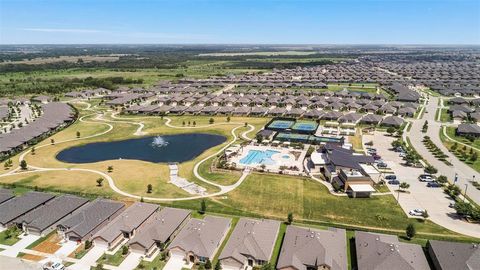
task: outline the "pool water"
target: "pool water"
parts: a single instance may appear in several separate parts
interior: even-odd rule
[[[246,165],[257,164],[271,165],[275,165],[276,163],[271,157],[275,154],[280,153],[279,151],[271,150],[267,150],[263,151],[259,150],[249,150],[248,155],[243,158],[240,160],[240,164]]]

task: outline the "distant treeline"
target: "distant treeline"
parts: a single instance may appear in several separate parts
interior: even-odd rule
[[[2,96],[6,96],[22,94],[22,95],[35,94],[48,93],[53,95],[68,92],[80,88],[97,88],[101,87],[109,89],[115,89],[118,85],[139,84],[143,83],[143,79],[134,79],[119,77],[112,77],[98,78],[88,77],[86,78],[60,78],[41,80],[40,79],[32,80],[28,78],[12,80],[10,82],[0,86],[0,92]]]

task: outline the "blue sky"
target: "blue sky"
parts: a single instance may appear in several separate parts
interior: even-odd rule
[[[31,0],[0,0],[0,44],[34,44],[141,43],[222,43],[303,44],[480,44],[480,0],[474,0],[335,0],[192,0]]]

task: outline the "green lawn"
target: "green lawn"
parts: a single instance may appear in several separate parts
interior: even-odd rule
[[[276,242],[273,250],[272,255],[270,262],[271,262],[272,266],[276,266],[279,256],[284,238],[286,231],[287,226],[286,223],[282,222],[279,229],[279,233],[278,233]]]
[[[12,245],[19,241],[21,239],[17,236],[19,236],[21,232],[20,230],[17,230],[16,234],[10,237],[7,237],[7,230],[0,232],[0,244],[7,245]]]
[[[465,147],[459,144],[456,151],[452,152],[451,149],[452,145],[454,145],[454,142],[446,138],[443,133],[442,128],[440,131],[440,138],[445,147],[451,151],[458,159],[468,165],[472,168],[478,172],[480,172],[480,158],[474,161],[469,159],[471,149],[476,152],[480,157],[480,151],[476,151],[475,149],[468,147],[464,150]],[[475,147],[480,148],[480,139],[477,139],[473,142],[472,142],[465,138],[458,136],[456,136],[454,127],[446,127],[446,132],[449,137],[455,140]]]
[[[122,255],[122,248],[120,248],[114,255],[105,254],[97,260],[97,264],[98,263],[106,264],[114,266],[119,266],[122,262],[125,259],[126,255]]]
[[[166,263],[166,261],[162,261],[160,255],[158,255],[155,259],[150,262],[144,260],[140,262],[140,264],[134,269],[137,270],[152,270],[155,268],[159,270],[163,269],[163,268]]]
[[[453,120],[450,113],[449,113],[447,108],[443,108],[441,111],[440,120],[442,122],[452,122]]]

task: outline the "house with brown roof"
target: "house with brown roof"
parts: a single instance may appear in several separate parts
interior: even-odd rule
[[[337,270],[347,270],[347,253],[346,232],[344,229],[332,228],[325,230],[306,228],[295,226],[288,226],[284,238],[277,265],[277,270],[308,270],[312,269]]]
[[[92,238],[93,243],[97,246],[107,247],[109,249],[115,249],[120,244],[124,242],[125,240],[130,239],[135,235],[137,231],[142,225],[147,220],[158,210],[159,206],[154,204],[136,202],[125,210],[108,224],[96,233]]]
[[[355,240],[358,270],[382,270],[386,269],[405,270],[431,269],[430,268],[422,248],[420,245],[400,242],[397,236],[357,231],[355,233]]]
[[[133,252],[139,253],[149,257],[164,249],[173,238],[177,235],[180,230],[189,220],[191,212],[187,210],[171,208],[166,207],[154,213],[137,232],[134,237],[129,240],[128,243],[129,249]]]
[[[430,240],[427,245],[429,255],[436,270],[463,270],[480,269],[480,243],[463,243],[434,240]]]
[[[217,252],[222,242],[226,236],[231,224],[231,219],[227,218],[210,216],[207,216],[203,219],[190,219],[188,223],[182,228],[180,232],[171,243],[168,248],[170,256],[178,256],[183,258],[187,262],[193,263],[211,261]]]
[[[271,259],[277,236],[280,226],[280,222],[272,220],[268,220],[264,219],[260,220],[244,218],[241,218],[238,222],[222,252],[219,257],[222,267],[229,269],[244,269],[247,267],[255,267],[263,265]]]

